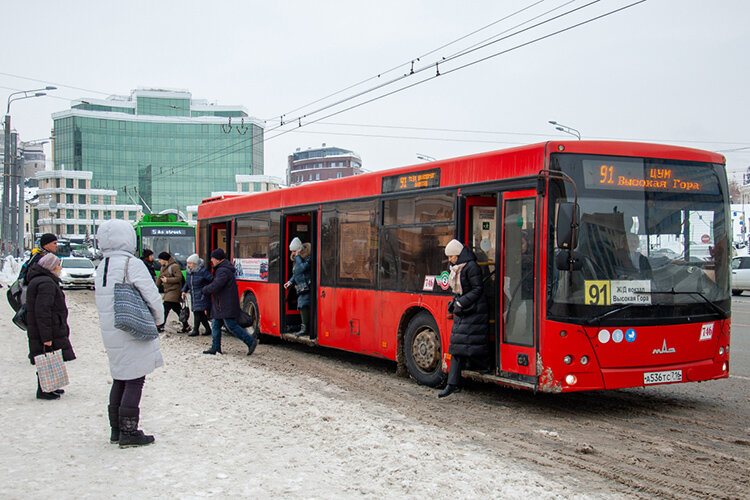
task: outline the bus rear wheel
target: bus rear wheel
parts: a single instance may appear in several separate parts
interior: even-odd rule
[[[425,310],[415,315],[409,323],[405,334],[404,347],[404,352],[407,368],[411,376],[418,384],[433,387],[439,387],[444,381],[445,375],[442,371],[442,349],[438,327],[433,317]]]
[[[252,322],[250,326],[246,328],[248,334],[255,338],[260,338],[259,315],[259,310],[257,301],[253,293],[249,293],[243,298],[242,309],[252,318]]]

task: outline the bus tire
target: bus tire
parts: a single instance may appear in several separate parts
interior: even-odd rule
[[[440,387],[444,382],[446,375],[442,370],[442,349],[439,331],[436,323],[432,315],[425,311],[420,311],[410,321],[404,336],[404,353],[407,369],[410,375],[418,384],[433,387]]]
[[[252,325],[246,328],[247,333],[253,337],[259,340],[261,335],[260,328],[260,317],[258,304],[256,298],[253,293],[248,293],[243,297],[242,308],[247,314],[253,318]]]

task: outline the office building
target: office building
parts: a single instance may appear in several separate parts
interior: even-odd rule
[[[135,222],[141,218],[143,206],[136,204],[117,203],[117,191],[92,187],[93,172],[62,170],[41,171],[36,174],[38,185],[35,199],[31,200],[37,214],[28,217],[27,222],[31,225],[26,229],[31,232],[33,227],[33,240],[45,233],[52,233],[76,243],[81,243],[92,237],[103,221],[116,218]]]
[[[54,170],[92,171],[92,188],[117,191],[116,202],[123,204],[136,200],[148,212],[157,213],[166,209],[184,210],[187,205],[195,205],[215,191],[233,190],[235,174],[263,174],[263,123],[249,116],[242,106],[222,106],[195,99],[189,91],[139,88],[128,96],[111,96],[106,99],[80,99],[73,102],[70,109],[53,114],[54,128]]]

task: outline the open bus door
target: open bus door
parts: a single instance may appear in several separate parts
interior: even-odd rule
[[[225,252],[227,259],[231,258],[230,252],[231,242],[231,231],[230,229],[231,221],[216,223],[211,224],[210,228],[211,234],[211,244],[208,250],[209,257],[211,252],[220,247]],[[213,266],[208,259],[206,263],[209,269]]]
[[[535,389],[537,377],[536,366],[536,353],[538,346],[538,341],[535,331],[536,304],[535,297],[535,244],[537,240],[536,227],[536,192],[531,190],[504,193],[502,201],[502,229],[498,271],[499,295],[495,311],[498,316],[499,324],[496,357],[498,364],[497,375],[513,383]]]
[[[294,262],[290,258],[289,244],[297,236],[303,243],[310,243],[312,248],[311,273],[311,291],[310,316],[308,328],[310,332],[315,332],[316,326],[315,316],[316,304],[316,289],[315,285],[316,259],[315,223],[317,218],[317,212],[310,211],[305,213],[284,216],[282,223],[284,228],[282,241],[283,247],[280,252],[282,278],[279,286],[281,306],[281,316],[280,321],[281,333],[285,333],[299,330],[301,323],[301,317],[297,305],[297,294],[294,286],[285,289],[283,285],[291,279]]]

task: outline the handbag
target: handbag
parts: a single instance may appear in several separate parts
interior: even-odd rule
[[[27,323],[26,319],[27,315],[25,304],[17,310],[13,318],[12,317],[12,322],[22,330],[27,331]]]
[[[254,321],[252,317],[244,310],[240,309],[239,315],[236,321],[237,321],[238,325],[243,328],[247,328],[253,325]]]
[[[6,294],[9,304],[14,311],[18,311],[23,305],[23,286],[20,278],[13,283],[9,287]]]
[[[34,361],[37,371],[40,387],[43,392],[51,392],[69,384],[69,380],[62,354],[62,350],[60,349],[50,352],[45,352],[34,357]]]
[[[139,340],[152,340],[158,338],[158,331],[153,317],[150,310],[146,304],[140,293],[132,283],[127,283],[128,264],[130,257],[126,261],[124,274],[122,283],[115,283],[114,290],[114,327],[129,333]]]
[[[295,287],[297,294],[307,293],[310,292],[310,281],[308,280],[303,281],[305,282],[299,283],[299,284],[295,282]]]
[[[184,324],[188,322],[190,317],[190,309],[187,304],[187,300],[183,300],[182,303],[182,307],[179,314],[179,321]]]

